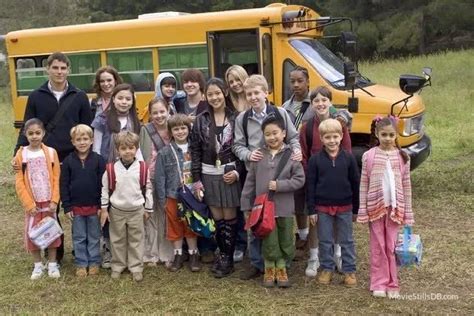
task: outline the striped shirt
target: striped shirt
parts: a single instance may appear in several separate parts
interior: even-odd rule
[[[402,158],[398,150],[390,151],[383,151],[377,147],[372,150],[376,150],[369,176],[367,168],[367,151],[362,158],[362,168],[360,184],[360,206],[357,221],[363,223],[376,221],[386,215],[390,208],[385,206],[383,186],[383,182],[387,159],[389,160],[395,177],[395,189],[396,207],[392,209],[389,215],[392,220],[399,224],[407,224],[412,225],[414,222],[411,199],[411,186],[409,161],[405,166],[403,174],[400,168],[400,159]]]

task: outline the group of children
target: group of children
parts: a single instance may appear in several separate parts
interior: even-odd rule
[[[79,124],[71,130],[71,140],[76,150],[68,156],[60,167],[54,150],[41,143],[46,131],[38,118],[25,122],[24,131],[30,145],[20,149],[15,159],[25,167],[16,176],[17,192],[26,212],[25,221],[26,232],[45,216],[55,216],[60,197],[65,212],[72,220],[72,232],[77,276],[97,275],[101,261],[100,247],[101,229],[109,222],[107,237],[110,241],[112,278],[119,278],[127,268],[135,281],[142,281],[144,262],[164,262],[172,272],[180,270],[187,254],[191,271],[196,272],[202,269],[199,258],[198,237],[180,217],[177,190],[186,185],[197,198],[209,206],[216,225],[215,240],[219,251],[210,272],[216,277],[224,277],[234,272],[234,257],[239,230],[237,213],[251,210],[256,196],[272,191],[275,208],[276,228],[261,241],[249,233],[249,257],[253,276],[263,273],[263,286],[290,287],[287,270],[295,254],[294,215],[301,215],[297,221],[299,236],[310,234],[310,256],[305,274],[316,277],[319,284],[329,284],[336,268],[344,274],[344,284],[350,287],[357,284],[355,254],[352,226],[353,221],[370,224],[370,289],[374,296],[398,297],[399,288],[394,250],[398,230],[401,224],[413,224],[409,160],[397,143],[397,120],[393,117],[376,118],[373,122],[374,147],[363,155],[361,176],[351,149],[348,128],[350,121],[346,113],[337,113],[331,105],[331,91],[321,86],[309,92],[309,79],[306,69],[298,67],[291,73],[294,96],[282,107],[276,107],[267,102],[268,84],[262,75],[253,75],[247,78],[238,71],[226,74],[225,81],[212,77],[206,85],[196,69],[183,73],[183,85],[191,97],[176,102],[176,79],[170,74],[161,74],[157,81],[157,95],[149,104],[148,111],[150,122],[141,127],[137,117],[133,87],[127,84],[116,84],[109,94],[108,106],[99,110],[91,127]],[[35,265],[31,278],[37,280],[43,273],[40,250],[31,243],[26,233],[27,249],[33,253]],[[54,259],[56,241],[48,247],[49,260],[48,275],[59,278],[59,271]],[[288,159],[277,175],[275,173],[281,159]]]

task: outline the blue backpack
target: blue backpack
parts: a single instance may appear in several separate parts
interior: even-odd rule
[[[209,207],[204,203],[196,199],[189,188],[185,184],[177,190],[178,210],[178,216],[186,220],[189,228],[195,233],[205,238],[209,238],[212,237],[215,231],[215,222],[211,216]]]

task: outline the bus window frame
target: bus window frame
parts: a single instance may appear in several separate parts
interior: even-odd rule
[[[289,58],[285,58],[282,63],[282,103],[286,102],[287,100],[291,98],[292,94],[291,89],[291,85],[289,84],[290,80],[289,75],[293,69],[294,70],[297,66],[297,65],[293,60]],[[285,64],[287,63],[291,64],[293,68],[290,71],[286,72]],[[289,96],[285,98],[285,94],[288,89],[289,93]],[[287,90],[287,83],[289,87]]]
[[[262,73],[262,69],[263,65],[261,64],[262,60],[262,53],[260,27],[255,28],[223,30],[217,30],[207,31],[206,34],[208,50],[209,62],[209,69],[213,71],[209,72],[211,76],[218,77],[224,77],[225,71],[220,71],[223,73],[218,75],[217,71],[222,69],[223,63],[219,63],[215,62],[217,58],[221,58],[220,46],[215,44],[219,42],[215,35],[218,34],[227,34],[232,33],[247,32],[254,31],[256,39],[256,45],[255,49],[257,54],[256,58],[257,64],[257,74]],[[241,66],[245,68],[244,65],[239,65]]]

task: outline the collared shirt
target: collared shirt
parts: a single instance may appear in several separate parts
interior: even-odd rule
[[[66,81],[65,89],[62,91],[58,91],[54,90],[50,81],[48,81],[48,88],[53,94],[56,98],[59,103],[60,98],[65,94],[68,88],[68,82]]]
[[[266,104],[264,108],[260,113],[254,112],[256,111],[252,109],[252,113],[255,119],[261,124],[267,115],[267,106]]]

